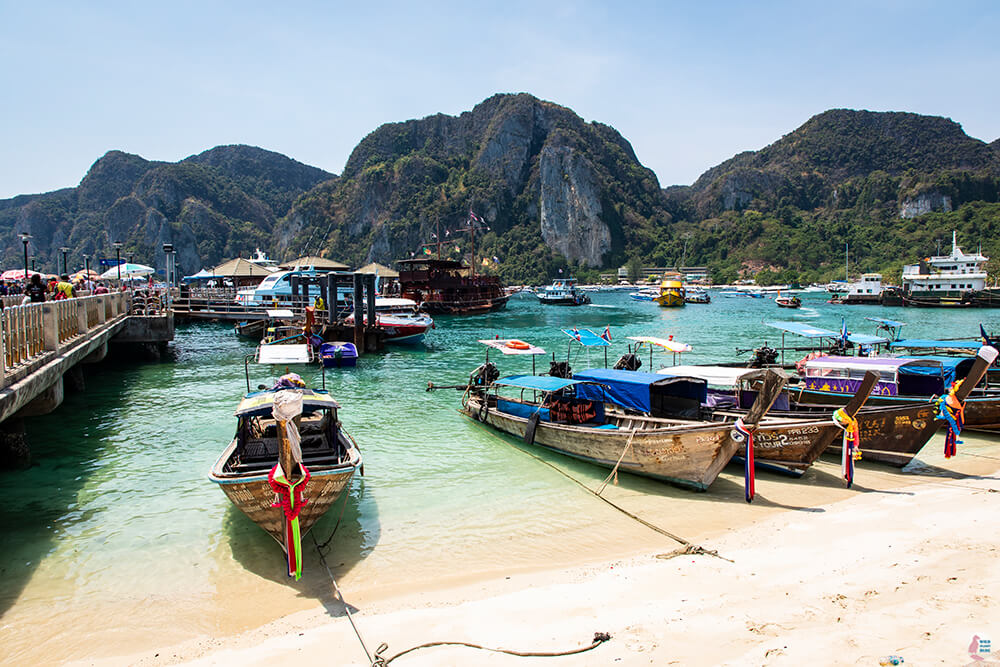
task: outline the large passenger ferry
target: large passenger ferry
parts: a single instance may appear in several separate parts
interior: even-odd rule
[[[954,230],[951,254],[928,257],[916,264],[904,266],[901,279],[904,304],[910,306],[1000,306],[1000,290],[990,290],[986,288],[987,275],[985,266],[989,259],[980,252],[965,254],[957,244],[957,234]]]

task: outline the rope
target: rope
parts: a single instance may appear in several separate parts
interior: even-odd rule
[[[347,616],[362,647],[365,652],[370,664],[374,665],[375,663],[354,620],[349,608],[340,590],[336,580],[326,561],[324,554],[320,548],[314,534],[310,533],[312,538],[321,562],[326,570],[336,593],[337,598],[343,606]]]
[[[548,466],[602,501],[623,514],[650,529],[683,545],[687,548],[699,549],[700,551],[690,553],[701,553],[718,557],[729,562],[735,562],[721,556],[716,551],[704,549],[679,536],[649,522],[602,496],[582,482],[553,464],[519,447],[514,448]],[[486,433],[502,442],[509,443],[491,430],[487,430]]]
[[[612,638],[610,634],[601,632],[596,632],[590,645],[559,652],[524,652],[505,649],[485,647],[480,645],[466,642],[454,642],[450,641],[432,642],[427,643],[407,649],[388,658],[384,658],[381,654],[389,648],[386,643],[381,644],[376,653],[376,658],[372,663],[372,667],[382,667],[390,663],[397,658],[419,649],[440,646],[462,646],[521,657],[559,657],[580,654],[594,649]]]
[[[626,444],[618,460],[609,475],[604,480],[599,488],[595,492],[599,497],[604,490],[611,479],[614,478],[614,485],[618,484],[617,472],[620,464],[626,453],[631,447],[632,441],[638,429],[633,428],[631,431]]]

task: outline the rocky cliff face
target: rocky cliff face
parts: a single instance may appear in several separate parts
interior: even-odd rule
[[[567,109],[523,94],[494,96],[455,118],[438,114],[421,120],[385,125],[366,137],[352,154],[339,181],[304,195],[275,232],[287,246],[303,253],[325,252],[348,262],[377,261],[388,263],[420,251],[421,244],[434,241],[440,221],[443,234],[463,233],[470,208],[486,220],[488,227],[477,230],[477,257],[498,258],[500,270],[513,277],[555,272],[551,267],[565,262],[594,267],[623,261],[625,247],[636,235],[666,226],[671,221],[654,175],[638,163],[628,142],[609,126],[585,122]],[[469,258],[470,243],[457,242],[451,246],[452,256]]]
[[[173,243],[180,271],[193,272],[239,254],[246,256],[257,246],[269,249],[275,220],[285,215],[296,197],[332,175],[271,152],[248,146],[222,146],[176,163],[153,162],[118,151],[111,151],[95,162],[78,187],[30,197],[20,197],[0,202],[0,238],[5,266],[20,266],[23,248],[16,235],[23,230],[32,234],[29,250],[40,270],[52,272],[61,271],[61,247],[67,246],[70,269],[83,265],[83,254],[89,254],[94,269],[100,257],[113,257],[112,241],[123,242],[122,256],[160,268],[166,264],[162,244]]]

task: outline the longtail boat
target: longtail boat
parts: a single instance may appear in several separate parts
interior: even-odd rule
[[[470,387],[463,399],[461,412],[467,417],[525,441],[602,466],[654,478],[697,490],[706,490],[741,446],[732,424],[654,417],[605,411],[606,391],[600,382],[547,376],[515,375],[499,379],[486,387]],[[760,421],[783,385],[783,378],[773,371],[765,379],[765,385],[755,406],[742,421],[742,428],[751,432],[774,428]],[[679,398],[698,390],[697,383],[678,380],[665,383]],[[748,487],[748,500],[752,499],[752,490]]]
[[[338,419],[339,405],[326,391],[304,388],[293,374],[284,376],[274,388],[247,393],[236,408],[237,434],[213,466],[209,476],[238,508],[276,540],[288,555],[289,575],[298,579],[301,574],[301,539],[347,488],[355,472],[362,467],[362,457],[356,444]]]
[[[602,385],[609,406],[620,406],[629,412],[645,414],[656,417],[672,416],[708,422],[732,424],[746,416],[758,399],[758,392],[747,390],[740,395],[748,403],[742,410],[735,401],[725,406],[714,405],[707,390],[708,380],[697,372],[699,367],[662,368],[657,374],[620,370],[594,369],[575,373],[574,378],[594,381]],[[800,475],[835,441],[844,433],[845,427],[862,406],[877,378],[873,373],[836,419],[833,415],[835,408],[820,412],[794,414],[787,411],[787,393],[779,393],[768,413],[768,417],[752,435],[753,455],[750,459],[755,465],[777,469]],[[767,374],[776,373],[786,382],[788,377],[778,370],[719,369],[732,371],[743,382],[762,382]],[[679,368],[694,369],[692,373],[680,372]],[[682,390],[675,387],[679,385],[690,389]]]

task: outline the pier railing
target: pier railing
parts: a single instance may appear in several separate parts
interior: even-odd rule
[[[109,293],[104,294],[64,300],[13,306],[4,308],[0,317],[0,339],[2,343],[2,353],[0,357],[0,388],[6,386],[14,375],[21,376],[31,371],[78,337],[116,318],[129,312],[131,297],[130,293]]]

